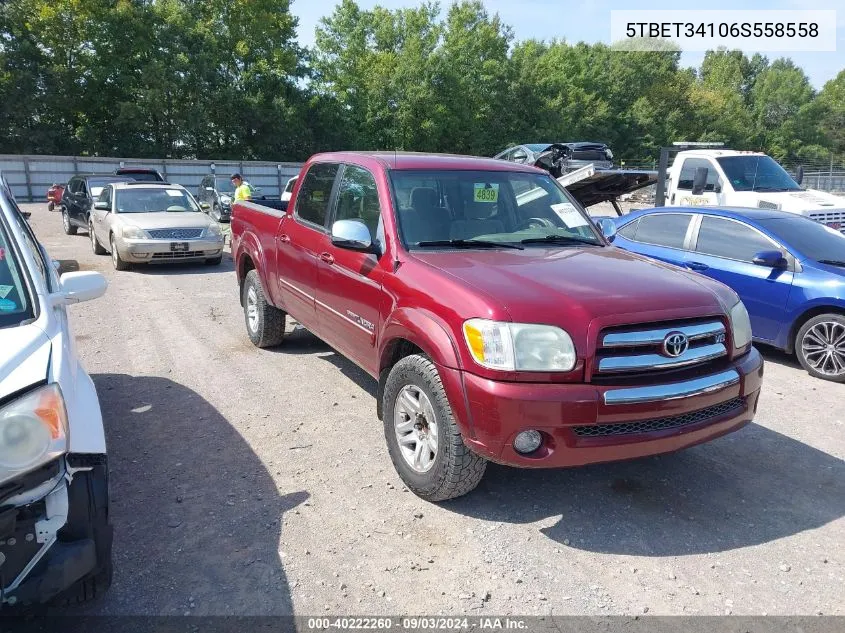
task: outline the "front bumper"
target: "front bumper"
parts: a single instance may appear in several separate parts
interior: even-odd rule
[[[88,513],[87,496],[72,488],[84,486],[84,481],[78,474],[69,484],[63,458],[25,476],[27,486],[32,485],[36,475],[41,474],[44,480],[32,488],[5,499],[0,506],[0,578],[2,584],[2,604],[34,604],[45,603],[96,570],[99,565],[97,547],[94,539],[79,535],[90,531],[87,521]],[[108,540],[110,545],[111,527],[107,525],[101,528],[100,538]],[[14,499],[29,496],[24,502],[16,504]]]
[[[646,387],[623,388],[592,384],[506,383],[481,378],[471,373],[441,368],[444,385],[468,446],[490,460],[514,466],[535,468],[573,466],[628,459],[671,452],[710,440],[734,431],[751,422],[756,411],[763,375],[763,361],[754,348],[750,352],[721,370],[688,380]],[[540,431],[545,442],[531,455],[521,455],[512,448],[517,433],[529,429]]]
[[[135,240],[120,238],[116,240],[118,251],[123,260],[132,263],[170,263],[182,261],[198,261],[217,257],[221,255],[224,247],[224,239],[221,235],[219,239],[204,238],[178,241],[174,240],[159,240],[155,239]],[[172,250],[172,244],[188,244],[188,250]]]

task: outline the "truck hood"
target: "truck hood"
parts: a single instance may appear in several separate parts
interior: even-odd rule
[[[0,329],[0,349],[4,352],[0,356],[0,399],[46,380],[51,356],[51,342],[42,330],[33,324]]]
[[[455,277],[501,302],[516,322],[564,323],[571,320],[584,323],[596,318],[616,317],[626,314],[656,313],[655,318],[673,318],[696,309],[701,314],[723,313],[724,309],[712,282],[698,275],[612,247],[558,248],[530,248],[521,251],[504,250],[413,253],[418,259]]]
[[[813,190],[785,192],[738,192],[734,194],[740,206],[777,209],[789,212],[820,211],[845,210],[845,198],[821,191]]]

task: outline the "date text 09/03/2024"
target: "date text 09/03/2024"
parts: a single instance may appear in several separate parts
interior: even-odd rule
[[[391,630],[414,631],[440,631],[476,629],[485,630],[526,630],[529,626],[524,619],[508,617],[483,617],[477,618],[455,617],[401,617],[397,618],[381,617],[324,617],[320,618],[307,618],[307,630],[327,630],[338,629],[387,631]]]

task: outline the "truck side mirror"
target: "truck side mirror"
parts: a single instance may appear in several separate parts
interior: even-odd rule
[[[798,166],[797,171],[796,178],[796,182],[799,186],[803,183],[804,175],[804,170],[803,166]]]
[[[704,192],[709,171],[707,167],[698,167],[695,172],[692,190],[692,195],[700,195]]]
[[[756,265],[782,270],[788,268],[788,261],[779,250],[772,250],[770,251],[763,251],[756,254],[753,259],[753,263]]]
[[[338,220],[332,225],[331,240],[332,244],[340,248],[357,251],[366,252],[374,252],[371,235],[367,226],[360,220],[353,219],[349,220]]]

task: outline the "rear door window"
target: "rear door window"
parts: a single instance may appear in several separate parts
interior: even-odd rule
[[[656,213],[642,217],[637,225],[635,236],[628,238],[638,242],[679,249],[683,249],[687,232],[693,214]]]
[[[305,222],[321,228],[325,228],[332,193],[339,168],[337,163],[316,163],[310,167],[299,190],[295,205],[295,213],[297,217]]]

